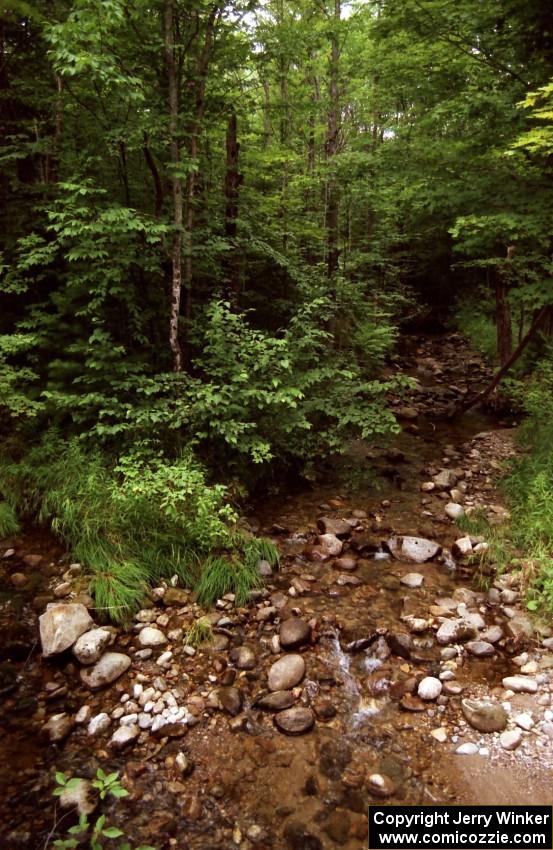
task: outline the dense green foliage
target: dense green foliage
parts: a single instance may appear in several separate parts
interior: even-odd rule
[[[66,0],[2,6],[0,81],[0,412],[4,462],[0,477],[0,535],[16,530],[14,510],[50,521],[90,570],[98,607],[121,619],[138,603],[148,582],[174,577],[197,588],[203,602],[230,590],[242,601],[258,582],[254,546],[236,531],[236,495],[279,466],[308,471],[318,458],[344,451],[352,438],[383,439],[397,428],[387,401],[404,383],[386,369],[401,321],[414,316],[426,300],[443,311],[457,298],[459,321],[487,355],[501,360],[530,326],[537,310],[551,306],[552,36],[547,2],[451,0],[281,0],[184,3],[180,0]],[[545,343],[535,339],[528,369],[542,357]]]

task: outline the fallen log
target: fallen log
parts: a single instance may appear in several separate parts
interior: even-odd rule
[[[487,386],[481,391],[475,395],[465,400],[451,412],[449,418],[453,418],[458,415],[462,414],[483,401],[496,389],[502,379],[518,359],[538,330],[551,308],[548,304],[540,309],[526,334],[521,340],[508,359],[501,367]]]

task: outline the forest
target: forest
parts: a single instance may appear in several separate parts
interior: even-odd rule
[[[223,636],[236,652],[247,647],[214,619],[212,611],[249,611],[266,630],[287,624],[267,595],[292,568],[291,605],[308,599],[314,563],[373,555],[413,562],[405,541],[430,538],[471,566],[471,593],[491,590],[529,622],[548,647],[553,613],[553,22],[545,0],[0,0],[0,540],[5,542],[1,605],[13,595],[42,615],[47,603],[83,601],[108,634],[132,635],[133,620],[167,594],[196,612],[183,628],[189,653]],[[238,839],[198,835],[182,848],[362,846],[335,825],[323,837],[290,827],[281,846],[251,832]],[[39,593],[31,557],[40,544],[61,562],[70,590]],[[487,465],[483,499],[469,495],[472,473],[457,474],[462,443],[483,431],[496,434],[463,458]],[[321,582],[327,606],[307,613],[312,642],[332,608],[332,587]],[[354,562],[341,565],[342,587],[356,595]],[[381,770],[367,787],[376,798],[390,796]],[[290,505],[311,511],[294,525],[280,520]],[[518,633],[506,639],[510,657],[525,649]],[[413,464],[414,495],[403,471],[406,455]],[[378,537],[373,548],[358,541],[369,532]],[[406,659],[404,648],[388,640],[393,655]],[[306,552],[288,548],[301,533]]]

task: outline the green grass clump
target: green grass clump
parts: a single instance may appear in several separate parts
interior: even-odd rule
[[[211,642],[213,635],[213,631],[212,626],[207,617],[199,617],[186,633],[184,643],[197,649],[204,644]]]
[[[49,432],[41,443],[17,460],[5,456],[0,467],[0,487],[22,514],[32,515],[47,523],[67,544],[75,557],[86,566],[91,576],[91,589],[101,616],[118,623],[126,621],[142,602],[148,585],[177,575],[182,585],[197,588],[199,600],[208,605],[227,592],[236,593],[237,604],[245,604],[252,589],[261,585],[257,563],[262,557],[276,567],[279,553],[270,541],[251,539],[235,530],[236,514],[227,501],[224,486],[207,484],[203,469],[189,452],[170,461],[147,447],[140,447],[110,463],[104,454],[84,448],[79,440],[64,441],[54,432]],[[7,518],[6,529],[13,530],[11,509],[5,509],[0,515]]]
[[[19,531],[20,527],[15,511],[6,501],[0,501],[0,539],[11,536]]]

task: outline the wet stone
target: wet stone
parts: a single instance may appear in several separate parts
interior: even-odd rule
[[[70,733],[74,727],[75,723],[74,719],[66,713],[60,713],[51,716],[42,728],[43,734],[53,743],[57,743],[63,741]]]
[[[396,787],[393,781],[386,775],[378,773],[374,773],[369,775],[366,782],[367,791],[372,795],[381,798],[385,798],[393,795],[396,791]]]
[[[115,750],[120,750],[135,742],[141,732],[137,725],[131,725],[129,726],[122,726],[117,729],[112,736],[109,743]]]
[[[242,710],[243,700],[242,693],[237,688],[231,687],[222,687],[217,690],[217,698],[223,711],[235,717]]]
[[[436,543],[428,539],[416,537],[407,536],[405,537],[391,538],[388,543],[389,548],[393,556],[399,560],[411,561],[417,563],[423,563],[437,556],[440,550],[440,546]]]
[[[349,745],[336,741],[328,740],[322,744],[319,759],[319,768],[321,773],[329,779],[339,779],[346,768],[351,762],[353,755],[352,749]]]
[[[455,643],[463,642],[475,637],[477,631],[475,627],[460,618],[456,620],[447,620],[441,624],[437,632],[436,637],[439,644],[444,646]]]
[[[351,824],[351,817],[348,812],[342,809],[335,809],[330,815],[325,825],[324,830],[334,843],[342,845],[348,841]]]
[[[268,686],[271,691],[277,691],[288,690],[294,687],[300,683],[304,677],[306,669],[305,662],[301,655],[293,654],[284,656],[273,664],[269,670],[268,679]]]
[[[279,638],[281,647],[285,649],[291,649],[296,648],[308,642],[311,636],[311,627],[303,620],[297,617],[290,617],[281,624],[279,632]]]
[[[479,748],[475,743],[470,742],[466,742],[458,746],[455,751],[456,755],[474,755],[478,754]]]
[[[352,532],[352,527],[347,521],[330,517],[322,517],[317,520],[317,525],[320,531],[324,534],[330,534],[342,539],[350,536]]]
[[[488,657],[495,654],[495,649],[492,644],[483,640],[468,641],[465,645],[470,654],[480,658],[483,657]]]
[[[416,588],[421,587],[424,581],[424,576],[419,573],[407,573],[400,578],[400,583],[410,588]]]
[[[275,691],[260,698],[255,702],[255,706],[262,709],[272,711],[281,711],[294,705],[296,698],[292,692],[293,691]]]
[[[111,652],[107,652],[93,667],[83,668],[80,672],[80,676],[83,683],[91,689],[95,689],[100,688],[112,683],[127,671],[131,664],[131,660],[126,654]]]
[[[392,654],[405,659],[409,659],[414,645],[411,635],[405,632],[396,632],[387,634],[387,642]]]
[[[287,734],[293,735],[306,733],[314,726],[314,715],[311,709],[298,706],[277,713],[274,717],[275,724],[279,730]]]
[[[425,677],[420,681],[418,688],[418,695],[421,699],[429,701],[437,699],[442,691],[442,684],[440,680],[434,677]]]
[[[515,750],[522,743],[523,737],[521,729],[514,729],[512,730],[507,730],[500,735],[500,743],[502,748],[509,751]]]
[[[358,563],[357,559],[351,556],[342,556],[342,557],[335,559],[332,565],[334,568],[340,571],[353,571],[358,568]]]
[[[256,664],[256,657],[254,651],[248,646],[234,647],[230,653],[230,658],[237,668],[243,670],[251,670],[255,668]]]
[[[508,719],[506,711],[500,704],[486,700],[466,699],[461,700],[461,709],[465,718],[470,725],[479,731],[484,733],[499,732],[505,729]]]

